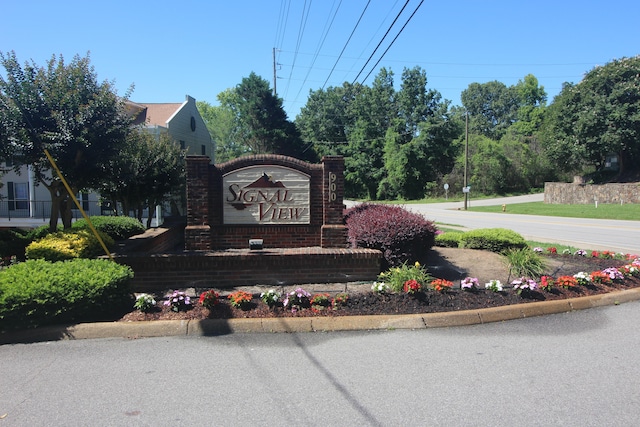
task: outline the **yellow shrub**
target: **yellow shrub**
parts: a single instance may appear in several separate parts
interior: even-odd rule
[[[59,261],[76,258],[92,258],[98,256],[104,252],[97,238],[88,230],[79,230],[71,232],[58,232],[50,234],[40,240],[34,242],[27,246],[25,253],[27,259],[44,259],[50,261]],[[113,239],[103,233],[99,232],[102,239],[108,248],[114,244]]]

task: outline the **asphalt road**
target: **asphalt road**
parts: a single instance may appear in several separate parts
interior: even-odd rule
[[[0,426],[280,426],[284,425],[329,426],[634,426],[640,418],[640,364],[640,335],[634,325],[640,324],[640,301],[625,304],[543,317],[458,328],[372,332],[232,335],[209,337],[85,340],[1,346]]]
[[[591,219],[554,217],[500,213],[483,213],[463,210],[463,202],[452,202],[433,204],[411,204],[405,205],[405,209],[422,214],[425,218],[439,223],[463,227],[468,229],[489,228],[507,228],[519,233],[529,240],[545,242],[568,244],[578,248],[594,250],[607,250],[635,254],[640,253],[640,221],[603,220]],[[509,205],[518,203],[543,200],[544,194],[482,200],[470,200],[470,206],[489,206],[506,204],[508,209]],[[347,202],[348,206],[354,202]]]

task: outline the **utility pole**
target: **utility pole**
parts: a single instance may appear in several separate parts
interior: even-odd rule
[[[272,56],[273,54],[273,93],[274,97],[277,97],[276,80],[277,80],[276,67],[276,49],[274,46]]]
[[[467,210],[468,202],[468,190],[469,192],[468,186],[468,111],[465,111],[465,152],[464,175],[464,186],[463,190],[464,194],[464,210]]]

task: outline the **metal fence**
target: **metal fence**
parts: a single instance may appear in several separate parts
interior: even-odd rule
[[[0,200],[0,218],[11,220],[12,219],[19,219],[30,218],[46,220],[50,218],[52,202],[40,200]],[[100,215],[107,215],[113,212],[107,207],[101,206],[94,202],[81,201],[82,207],[89,216]],[[82,218],[82,214],[74,204],[72,211],[74,219]]]

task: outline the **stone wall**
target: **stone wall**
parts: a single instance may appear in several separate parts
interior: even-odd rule
[[[594,204],[596,201],[601,204],[625,204],[629,203],[636,204],[640,203],[640,183],[613,183],[596,185],[590,184],[584,184],[577,181],[573,183],[565,183],[549,182],[545,183],[544,194],[544,202],[550,204]]]

